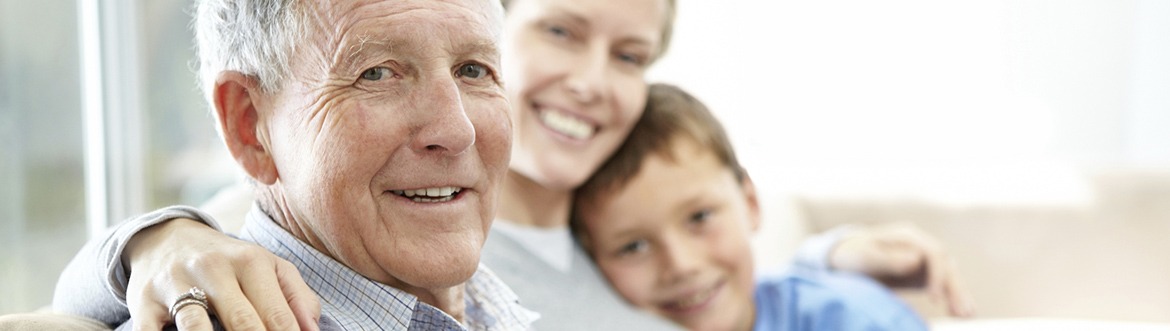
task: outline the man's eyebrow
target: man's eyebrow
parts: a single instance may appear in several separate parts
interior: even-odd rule
[[[336,74],[354,73],[366,68],[358,68],[358,66],[371,65],[371,58],[386,57],[392,57],[404,45],[410,45],[409,41],[392,39],[389,40],[369,37],[363,37],[354,42],[342,46],[343,50],[338,55],[331,69]],[[480,40],[457,45],[449,52],[457,57],[486,57],[489,62],[498,62],[501,54],[497,45],[493,40]]]
[[[498,46],[493,41],[487,40],[465,43],[456,46],[452,53],[461,56],[471,56],[473,55],[486,56],[494,60],[499,58],[500,52]]]
[[[358,37],[357,42],[352,42],[342,46],[331,69],[335,73],[350,73],[358,71],[356,66],[363,65],[370,61],[369,58],[381,55],[393,54],[396,47],[401,42],[382,40],[368,36]]]

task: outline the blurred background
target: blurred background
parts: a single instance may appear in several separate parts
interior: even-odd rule
[[[683,86],[708,104],[728,128],[744,162],[763,191],[769,220],[756,244],[764,267],[783,264],[801,237],[843,223],[912,222],[940,238],[958,262],[984,318],[1045,318],[1170,323],[1170,178],[1170,1],[1148,0],[893,1],[681,0],[672,49],[649,73],[649,79]],[[89,236],[126,217],[171,204],[199,204],[239,178],[217,137],[193,77],[189,1],[0,0],[0,250],[0,314],[31,311],[49,304],[58,273]],[[942,315],[914,293],[905,296],[930,317]]]
[[[981,319],[1057,319],[1170,323],[1170,123],[1170,1],[1012,1],[681,1],[675,44],[651,75],[652,80],[673,82],[695,93],[723,119],[748,170],[764,193],[767,222],[756,243],[758,266],[771,267],[784,262],[802,237],[840,224],[910,222],[939,238],[956,261],[976,301]],[[919,293],[903,293],[921,312],[938,320],[945,314]],[[1043,330],[1044,325],[1026,324],[1018,330]],[[1049,323],[1059,330],[1086,328]]]
[[[49,304],[58,273],[89,236],[126,217],[171,204],[199,204],[224,185],[237,179],[215,131],[191,69],[193,65],[192,33],[188,30],[191,1],[171,0],[134,0],[104,1],[48,0],[44,1],[0,0],[0,230],[0,274],[0,314],[33,310]]]

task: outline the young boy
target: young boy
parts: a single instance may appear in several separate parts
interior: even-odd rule
[[[865,277],[836,273],[793,270],[790,274],[755,278],[749,238],[760,222],[759,207],[753,183],[740,165],[720,124],[699,101],[674,86],[652,84],[646,110],[625,143],[576,194],[573,227],[578,239],[617,291],[633,305],[694,330],[927,330],[920,318],[882,286]]]

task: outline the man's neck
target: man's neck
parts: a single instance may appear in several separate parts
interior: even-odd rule
[[[567,227],[572,200],[572,190],[556,190],[547,188],[516,172],[510,171],[503,184],[500,207],[497,211],[497,218],[521,225],[548,228],[554,228]]]
[[[440,289],[406,288],[402,290],[417,297],[422,302],[432,306],[446,313],[461,323],[466,325],[465,314],[466,305],[464,300],[466,283],[462,283],[452,287]]]
[[[277,186],[278,184],[261,187],[255,191],[256,197],[256,201],[262,211],[278,225],[287,231],[295,238],[310,245],[316,250],[335,260],[340,260],[336,255],[335,257],[322,240],[315,235],[313,231],[305,227],[303,223],[298,222],[292,211],[287,206],[291,205],[285,200],[281,190]]]

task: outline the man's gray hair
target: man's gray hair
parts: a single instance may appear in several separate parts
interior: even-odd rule
[[[214,106],[213,91],[218,74],[225,70],[237,71],[255,78],[263,91],[269,93],[278,91],[287,79],[290,71],[289,61],[303,32],[303,3],[298,0],[199,0],[196,6],[193,25],[195,30],[199,83],[209,104]]]

